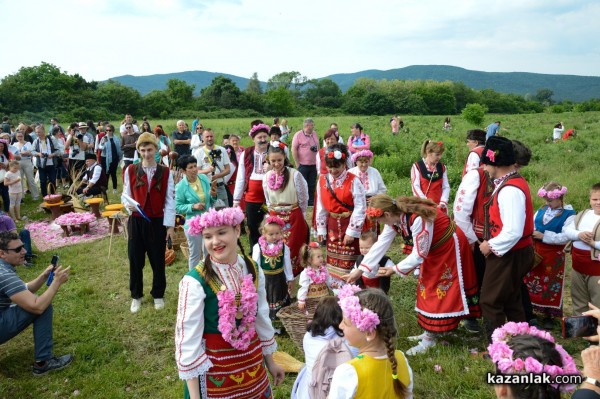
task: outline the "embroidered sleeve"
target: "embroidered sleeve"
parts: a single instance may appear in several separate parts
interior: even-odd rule
[[[252,258],[260,268],[260,247],[258,243],[254,245],[252,249]]]
[[[411,185],[413,193],[413,195],[422,198],[426,198],[426,196],[422,191],[420,184],[420,174],[417,163],[414,163],[411,169]]]
[[[265,178],[263,179],[262,184],[265,200],[266,206],[269,207],[271,206],[270,195],[270,190],[268,187],[268,179],[270,174],[275,172],[271,171],[270,171],[265,174]]]
[[[442,191],[442,195],[440,201],[440,203],[448,204],[450,193],[450,187],[447,173],[447,169],[445,165],[443,165],[443,174]]]
[[[352,183],[353,185],[352,189],[354,208],[350,218],[350,222],[346,230],[346,234],[355,238],[359,238],[361,234],[366,214],[366,196],[364,187],[358,178],[354,178]]]
[[[376,278],[379,267],[379,262],[389,249],[393,241],[397,234],[395,230],[389,225],[385,225],[378,239],[373,245],[369,251],[364,257],[359,267],[359,269],[363,271],[363,275],[368,278]]]
[[[176,215],[175,208],[175,189],[173,176],[168,169],[165,173],[168,173],[168,181],[164,209],[163,225],[167,227],[173,227],[175,224],[175,219]]]
[[[328,399],[350,399],[355,398],[356,391],[358,387],[358,376],[354,367],[348,363],[344,363],[336,367],[332,377]]]
[[[472,170],[477,169],[480,165],[480,157],[477,153],[473,151],[474,152],[470,152],[468,157],[466,161],[466,171],[467,173]]]
[[[294,280],[294,278],[291,261],[290,248],[286,245],[288,244],[284,244],[284,272],[286,277],[286,281],[290,281]]]
[[[175,354],[179,375],[182,380],[186,380],[194,378],[205,373],[213,366],[205,352],[202,342],[204,323],[204,307],[205,293],[200,283],[192,277],[188,276],[184,276],[179,285],[179,294],[175,340],[176,353]]]
[[[568,218],[564,225],[562,229],[562,233],[570,240],[574,241],[578,241],[580,240],[578,236],[578,234],[581,232],[576,228],[575,223],[575,217],[572,218]],[[584,211],[581,212],[585,212],[585,209]]]
[[[296,171],[294,174],[294,181],[297,193],[298,204],[303,214],[306,214],[308,203],[309,196],[308,187],[307,183],[302,174]],[[289,171],[292,173],[292,170]]]
[[[396,272],[399,274],[405,275],[409,273],[418,266],[423,263],[425,255],[427,256],[431,243],[433,227],[433,222],[427,221],[424,226],[421,217],[416,217],[411,227],[414,239],[414,245],[411,253],[406,258],[396,265]]]
[[[522,237],[525,223],[525,221],[526,201],[525,194],[518,188],[511,186],[506,186],[499,191],[498,196],[498,202],[500,210],[500,215],[502,222],[502,229],[498,235],[488,241],[490,248],[495,255],[502,256],[512,248]]]
[[[300,273],[299,282],[299,288],[297,294],[298,303],[299,302],[304,303],[307,297],[308,290],[311,283],[311,279],[310,278],[307,274],[305,269]]]
[[[327,232],[327,219],[329,212],[324,208],[322,200],[321,186],[320,181],[320,176],[317,182],[316,210],[317,214],[316,216],[317,234],[319,235],[326,236]],[[324,178],[328,178],[325,175]]]
[[[238,162],[238,172],[236,178],[234,193],[234,201],[238,202],[241,201],[245,188],[245,162],[244,158],[246,153],[243,151]]]
[[[477,237],[474,230],[472,222],[472,215],[479,185],[480,183],[479,174],[475,169],[465,174],[457,191],[453,209],[454,219],[459,228],[464,232],[470,244],[478,241]]]
[[[372,176],[372,184],[375,189],[375,194],[380,194],[387,193],[387,188],[384,182],[380,173],[377,169],[370,167],[369,170],[369,175]]]
[[[269,307],[266,296],[265,281],[265,277],[262,269],[258,266],[258,296],[259,294],[258,303],[258,310],[255,325],[257,334],[261,342],[263,355],[273,354],[277,348],[277,344],[274,337],[274,331],[269,315]]]
[[[557,245],[566,245],[569,240],[566,234],[562,232],[554,232],[547,230],[545,230],[542,242],[546,244]],[[571,219],[575,220],[575,214],[567,218],[564,225],[568,224]]]

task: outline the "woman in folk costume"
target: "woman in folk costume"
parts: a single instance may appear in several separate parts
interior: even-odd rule
[[[445,212],[446,212],[448,202],[450,194],[450,187],[447,175],[446,167],[440,160],[445,150],[444,144],[440,141],[436,142],[426,139],[422,146],[421,151],[422,159],[414,163],[411,169],[411,182],[413,195],[424,199],[426,198],[430,199]]]
[[[358,240],[364,224],[366,204],[365,188],[357,177],[346,170],[346,163],[349,156],[346,145],[340,144],[332,144],[328,149],[325,155],[325,160],[328,173],[320,176],[317,188],[317,237],[320,242],[326,240],[327,250],[327,266],[332,276],[338,279],[349,272],[352,268],[357,257],[360,253]]]
[[[565,264],[565,256],[564,249],[569,240],[562,230],[563,226],[576,216],[571,205],[564,205],[563,198],[567,191],[566,187],[554,182],[549,182],[538,191],[538,195],[545,200],[546,204],[539,209],[534,216],[535,229],[533,233],[535,252],[541,256],[541,260],[524,278],[534,310],[545,315],[544,327],[552,328],[553,323],[552,316],[562,317],[562,311]]]
[[[374,195],[387,193],[387,189],[379,171],[371,166],[373,154],[370,150],[361,150],[353,154],[351,158],[353,164],[357,165],[348,171],[356,176],[357,176],[365,188],[366,194],[367,204]],[[368,218],[367,217],[362,231],[372,231],[379,232],[378,225]]]
[[[308,186],[303,176],[295,169],[289,167],[289,162],[284,151],[283,143],[275,141],[269,145],[267,158],[271,169],[265,176],[262,184],[266,202],[270,215],[280,217],[285,223],[283,230],[283,240],[289,246],[294,276],[298,275],[303,269],[298,255],[301,246],[309,240],[309,229],[305,219],[308,202]]]
[[[464,234],[445,213],[430,200],[413,197],[401,197],[394,199],[382,193],[372,198],[367,214],[385,226],[378,240],[364,258],[360,266],[344,279],[349,282],[353,282],[364,274],[370,278],[380,275],[390,275],[394,273],[405,276],[421,264],[421,271],[417,284],[416,307],[418,322],[426,331],[422,334],[409,339],[419,341],[418,345],[408,350],[407,354],[412,355],[423,352],[436,343],[435,334],[455,329],[464,316],[476,317],[480,316],[477,294],[478,287],[470,245]],[[391,246],[397,234],[407,234],[408,228],[412,231],[414,242],[412,253],[393,268],[379,268],[378,262]]]
[[[176,347],[176,359],[180,378],[185,380],[185,397],[193,399],[206,398],[271,398],[272,394],[266,370],[270,372],[276,386],[283,381],[284,372],[273,360],[272,354],[277,348],[270,319],[265,287],[265,278],[262,270],[244,254],[243,247],[239,245],[240,225],[245,216],[239,208],[226,208],[219,211],[212,209],[192,219],[188,232],[192,234],[202,234],[208,255],[203,262],[184,276],[179,285],[179,298],[175,341]],[[240,248],[243,256],[237,254],[236,243]]]

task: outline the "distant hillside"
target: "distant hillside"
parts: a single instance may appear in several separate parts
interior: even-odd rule
[[[525,95],[529,94],[534,95],[539,89],[548,88],[554,92],[553,100],[570,100],[578,102],[600,97],[600,77],[592,76],[556,75],[519,72],[506,73],[473,71],[458,67],[438,65],[417,65],[385,71],[377,70],[368,70],[347,74],[336,74],[325,77],[334,80],[344,92],[360,77],[379,79],[454,81],[462,81],[466,85],[474,89],[485,89],[490,88],[499,92]],[[140,76],[125,75],[111,78],[139,91],[143,95],[155,89],[164,90],[168,80],[174,78],[183,80],[190,84],[196,84],[195,95],[199,94],[201,89],[209,85],[216,76],[222,75],[233,80],[240,89],[245,89],[249,79],[233,75],[201,71],[188,71],[186,72]]]
[[[128,75],[118,76],[111,79],[133,88],[139,91],[143,96],[153,90],[162,90],[166,89],[168,80],[173,79],[183,80],[189,84],[196,84],[194,94],[199,95],[202,88],[209,86],[215,77],[222,75],[230,79],[242,90],[246,88],[249,79],[229,74],[200,71],[188,71],[176,73],[159,74],[144,76],[136,76]]]
[[[416,65],[402,68],[384,71],[376,70],[369,70],[348,74],[337,74],[326,77],[336,82],[343,91],[347,90],[357,78],[361,77],[377,79],[397,80],[410,80],[461,81],[467,86],[477,90],[490,88],[496,91],[504,93],[513,93],[523,95],[529,94],[534,95],[539,89],[548,88],[554,92],[553,99],[558,101],[563,100],[571,100],[577,102],[583,101],[593,98],[600,98],[600,77],[594,76],[556,75],[521,72],[513,72],[509,73],[473,71],[458,67],[439,65]]]

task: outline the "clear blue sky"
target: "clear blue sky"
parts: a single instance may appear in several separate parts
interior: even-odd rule
[[[37,65],[43,61],[49,62],[70,73],[78,73],[88,80],[101,80],[125,74],[140,75],[198,70],[228,73],[249,78],[255,71],[264,82],[278,72],[295,70],[310,78],[369,69],[385,70],[412,65],[445,64],[476,70],[506,72],[515,71],[600,76],[600,2],[592,0],[543,0],[463,1],[441,0],[404,1],[382,0],[359,1],[271,0],[36,0],[0,0],[3,36],[0,77],[17,72],[20,67]]]

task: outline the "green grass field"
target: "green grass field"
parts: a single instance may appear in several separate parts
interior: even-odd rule
[[[32,378],[33,345],[31,328],[0,347],[0,398],[10,399],[51,397],[62,398],[77,396],[85,398],[179,398],[182,393],[182,383],[178,377],[174,359],[174,332],[178,282],[187,269],[187,263],[179,252],[177,261],[167,269],[166,309],[155,312],[148,294],[140,312],[134,315],[129,313],[128,268],[125,239],[120,235],[113,240],[112,257],[108,259],[108,238],[91,243],[58,249],[62,265],[72,265],[71,279],[61,289],[54,301],[54,337],[56,354],[75,353],[75,362],[68,368],[41,378]],[[600,180],[597,170],[600,160],[600,113],[568,113],[559,115],[545,114],[488,116],[486,125],[497,119],[501,119],[507,137],[522,141],[534,151],[531,165],[522,170],[534,193],[544,183],[552,178],[568,186],[567,202],[579,210],[588,205],[588,187]],[[315,117],[317,131],[322,135],[331,122],[338,122],[343,138],[348,138],[350,124],[360,122],[366,133],[371,135],[373,151],[377,154],[374,164],[380,171],[391,195],[410,194],[409,170],[412,163],[419,158],[420,145],[425,138],[444,141],[447,149],[442,160],[448,165],[451,187],[456,191],[466,155],[465,132],[472,127],[458,117],[453,118],[454,129],[449,132],[442,131],[443,117],[404,117],[405,131],[396,137],[391,136],[387,117]],[[485,373],[492,370],[492,363],[469,355],[469,349],[485,350],[485,342],[481,336],[473,336],[460,329],[444,337],[442,343],[425,354],[409,359],[415,375],[415,398],[494,398],[493,388],[485,384]],[[414,310],[416,280],[394,278],[390,295],[394,304],[399,331],[398,348],[404,351],[411,346],[405,337],[420,333]],[[240,133],[243,137],[242,145],[250,144],[247,132],[250,119],[202,120],[203,125],[214,129],[218,138],[225,133]],[[565,143],[546,144],[545,139],[551,137],[552,127],[560,119],[569,128],[574,127],[578,133],[577,138]],[[35,267],[19,269],[24,281],[33,278],[48,264],[53,251],[38,254]],[[275,398],[287,398],[296,375],[289,374],[283,385],[275,389]],[[28,200],[23,212],[36,221],[49,216]],[[289,339],[278,337],[279,347],[301,360],[302,354]],[[577,340],[563,342],[568,352],[577,357],[586,344]],[[162,123],[167,131],[175,129],[175,120],[151,122]],[[302,123],[302,118],[291,118],[288,124],[298,130]],[[394,245],[389,255],[396,261],[400,260],[398,245]],[[570,296],[565,294],[565,308],[570,310]],[[145,282],[150,285],[151,270],[148,266]],[[534,196],[534,206],[541,206],[541,200]],[[442,366],[442,373],[434,372],[434,365]],[[117,195],[111,195],[111,202],[117,201]]]

